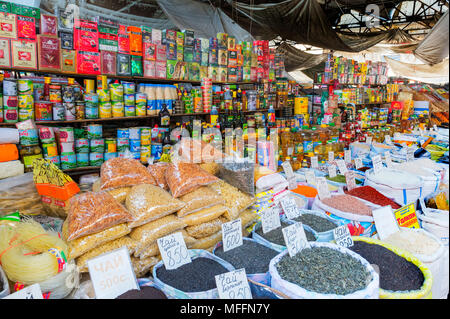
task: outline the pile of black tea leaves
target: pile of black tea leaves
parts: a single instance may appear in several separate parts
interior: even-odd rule
[[[161,291],[160,290],[150,286],[143,286],[145,287],[140,287],[140,290],[136,289],[129,290],[115,298],[116,299],[167,299],[167,296]]]
[[[262,237],[268,241],[272,243],[284,246],[286,245],[284,239],[282,231],[282,228],[284,228],[291,225],[282,221],[281,226],[266,233],[263,233],[263,231],[262,227],[261,227],[255,231],[258,235]],[[304,231],[308,241],[316,241],[316,238],[313,233],[305,229],[304,230]]]

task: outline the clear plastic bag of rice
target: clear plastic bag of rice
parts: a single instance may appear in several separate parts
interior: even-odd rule
[[[201,187],[178,198],[186,204],[186,205],[177,212],[178,217],[182,217],[189,214],[194,213],[202,209],[210,207],[219,204],[224,204],[225,200],[221,197],[219,193],[210,187],[206,186],[201,186]]]
[[[255,164],[244,160],[245,161],[239,162],[224,162],[219,165],[219,178],[220,178],[245,193],[251,196],[255,196],[254,177]]]
[[[170,163],[164,162],[159,162],[152,164],[147,167],[148,170],[151,174],[155,180],[156,184],[160,187],[166,190],[170,189],[169,188],[167,184],[165,176],[166,170],[169,164]]]
[[[206,237],[214,234],[221,230],[221,225],[226,222],[227,222],[227,219],[221,216],[219,216],[219,217],[208,222],[196,225],[186,227],[185,231],[186,229],[187,234],[197,239],[200,238]]]
[[[131,189],[131,187],[122,187],[114,189],[108,191],[119,203],[124,204],[127,197]]]
[[[102,164],[100,172],[101,183],[100,190],[107,190],[122,187],[133,186],[141,184],[151,184],[156,185],[156,181],[146,167],[139,162],[138,160],[129,158],[111,158]]]
[[[140,184],[142,185],[133,186],[130,191],[126,199],[126,206],[128,210],[132,215],[134,220],[128,224],[130,228],[137,227],[173,213],[181,209],[185,206],[185,203],[173,197],[166,191],[158,186],[147,184]]]
[[[185,216],[180,218],[187,226],[192,226],[197,225],[208,222],[219,217],[220,216],[224,214],[228,211],[228,208],[223,205],[216,205],[211,207],[203,209],[191,214]]]

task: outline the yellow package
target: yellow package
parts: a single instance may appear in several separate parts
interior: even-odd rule
[[[223,205],[217,205],[201,210],[200,210],[194,213],[188,215],[181,218],[186,225],[188,226],[192,226],[197,225],[208,222],[219,217],[220,216],[224,214],[228,211],[228,208]]]
[[[209,236],[214,234],[221,230],[221,225],[225,222],[227,222],[227,219],[222,216],[219,216],[219,218],[214,219],[208,222],[196,225],[186,227],[186,233],[195,238],[201,238]]]
[[[196,190],[182,196],[178,199],[185,203],[185,206],[178,211],[177,214],[178,217],[182,217],[184,216],[212,206],[225,203],[225,200],[213,189],[206,186],[202,186]]]
[[[196,243],[193,245],[192,245],[191,249],[206,249],[216,245],[216,244],[222,240],[222,232],[220,231],[212,235],[202,238],[198,239]]]

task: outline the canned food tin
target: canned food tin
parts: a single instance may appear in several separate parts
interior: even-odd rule
[[[39,145],[38,130],[36,129],[26,129],[24,130],[20,129],[18,130],[19,134],[20,144],[24,146],[37,145]]]
[[[18,107],[18,97],[16,96],[5,96],[7,95],[3,96],[3,107],[5,108]]]
[[[89,153],[89,140],[87,139],[77,139],[75,142],[75,152],[78,153]]]
[[[99,101],[99,97],[97,94],[87,93],[88,94],[84,94],[84,100],[86,104],[85,105],[89,107],[94,107],[98,106]]]
[[[100,166],[103,164],[104,158],[104,154],[102,153],[90,153],[89,156],[89,165],[92,166]]]
[[[89,142],[89,149],[91,153],[103,153],[105,149],[105,143],[104,139],[91,139]]]
[[[86,94],[87,93],[94,93],[95,81],[91,79],[84,79],[84,85]]]
[[[144,93],[136,93],[135,96],[136,115],[137,116],[146,116],[147,114],[147,95]]]
[[[74,142],[75,141],[74,136],[74,128],[72,127],[61,127],[59,131],[59,142],[62,143]]]
[[[38,121],[51,121],[52,119],[52,109],[53,103],[51,102],[42,101],[38,101],[34,103],[35,109],[35,120]]]
[[[106,161],[112,158],[114,158],[118,157],[118,153],[116,152],[112,152],[114,153],[104,153],[104,161]]]
[[[39,139],[40,139],[42,143],[51,143],[55,142],[55,137],[54,132],[52,127],[40,127],[39,130]]]
[[[34,100],[33,95],[29,95],[21,94],[22,95],[18,95],[18,107],[21,108],[28,109],[32,109],[34,105]]]
[[[110,102],[100,102],[99,107],[99,112],[100,118],[111,118],[112,116],[112,107]]]
[[[113,138],[108,138],[106,139],[105,140],[105,153],[116,153],[117,151],[117,140]]]
[[[141,146],[140,155],[140,161],[145,164],[149,163],[148,162],[148,160],[151,155],[151,145],[143,145]]]
[[[89,153],[77,153],[76,155],[77,167],[85,167],[89,166]]]
[[[129,138],[132,139],[140,139],[140,132],[141,128],[139,127],[133,127],[129,128]]]
[[[75,153],[75,143],[73,142],[62,142],[64,143],[60,143],[60,145],[61,155],[65,155]]]
[[[63,102],[62,99],[61,86],[59,85],[50,85],[49,88],[49,98],[50,102],[58,103],[62,103]]]
[[[54,104],[52,108],[53,118],[54,121],[63,121],[66,119],[65,112],[65,107],[61,104]]]
[[[117,149],[119,153],[124,152],[127,150],[129,150],[129,139],[127,138],[117,138]]]
[[[33,91],[33,97],[35,101],[42,100],[43,98],[44,93],[44,89],[40,87],[36,87],[36,85],[35,84]],[[58,159],[59,161],[59,158]]]
[[[122,101],[113,101],[112,103],[111,101],[112,111],[112,117],[124,117],[124,105]]]
[[[77,164],[76,160],[76,156],[74,152],[73,154],[61,155],[60,158],[61,165],[61,169],[65,170],[66,169],[71,169],[76,168]]]
[[[135,106],[125,106],[125,116],[128,117],[132,117],[136,116],[136,111]]]
[[[18,94],[24,94],[31,95],[33,92],[33,82],[32,80],[20,79],[17,82],[17,88]]]
[[[86,119],[98,119],[99,117],[99,108],[97,107],[85,107],[85,115]]]
[[[3,118],[5,123],[17,123],[18,121],[18,107],[15,107],[11,108],[5,108],[3,111]]]
[[[134,94],[135,92],[135,83],[131,82],[122,82],[123,88],[123,93],[126,94]]]
[[[82,101],[77,101],[76,104],[76,119],[78,120],[85,119],[85,103]]]
[[[3,81],[3,94],[6,96],[16,96],[17,94],[17,80],[13,79],[9,79],[5,78]]]
[[[140,139],[130,139],[129,142],[129,147],[131,152],[140,152],[140,148],[141,144],[140,143]]]
[[[43,143],[42,146],[44,157],[53,157],[58,156],[58,152],[56,143]],[[70,151],[69,154],[71,153]]]
[[[98,101],[99,102],[110,102],[110,95],[108,90],[104,89],[97,89]]]
[[[50,161],[50,162],[54,164],[59,168],[61,167],[60,158],[60,156],[46,157],[45,155],[44,158]]]
[[[68,120],[75,120],[76,118],[76,107],[75,103],[73,103],[65,102],[63,105],[65,109],[65,119]]]
[[[62,101],[65,102],[74,103],[76,98],[75,95],[75,91],[73,86],[64,85],[62,88]]]
[[[151,128],[147,127],[143,127],[142,129],[141,127],[141,145],[150,145],[151,143]]]
[[[125,94],[124,97],[124,105],[127,106],[135,106],[135,94]]]
[[[117,138],[127,138],[128,140],[129,136],[129,129],[127,128],[121,128],[117,129]]]
[[[155,143],[151,145],[151,155],[154,159],[155,161],[160,159],[162,154],[163,148],[162,144],[160,143]]]
[[[95,139],[102,138],[102,125],[96,124],[91,124],[87,126],[87,130],[88,138],[91,139]]]
[[[117,101],[123,102],[124,89],[123,85],[115,83],[111,84],[110,85],[110,100],[114,102]]]
[[[18,119],[20,122],[28,120],[33,120],[34,118],[34,110],[32,107],[31,109],[19,108],[18,111]]]

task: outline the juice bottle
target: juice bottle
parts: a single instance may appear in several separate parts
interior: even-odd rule
[[[322,144],[326,144],[327,142],[330,138],[330,132],[328,128],[327,129],[327,125],[323,124],[322,124],[318,131],[319,139],[319,140]]]
[[[319,134],[316,127],[313,127],[311,133],[310,132],[311,136],[311,139],[313,143],[313,151],[315,147],[320,144],[319,135]]]
[[[302,160],[303,162],[304,153],[303,138],[302,134],[300,130],[296,129],[296,130],[294,133],[294,152],[296,155],[301,165]]]
[[[328,159],[328,153],[326,150],[326,144],[318,144],[314,149],[314,155],[317,156],[319,161],[323,161]]]
[[[313,152],[313,144],[311,135],[309,130],[307,130],[306,126],[303,126],[302,134],[303,146],[303,150],[304,154],[307,154]]]

